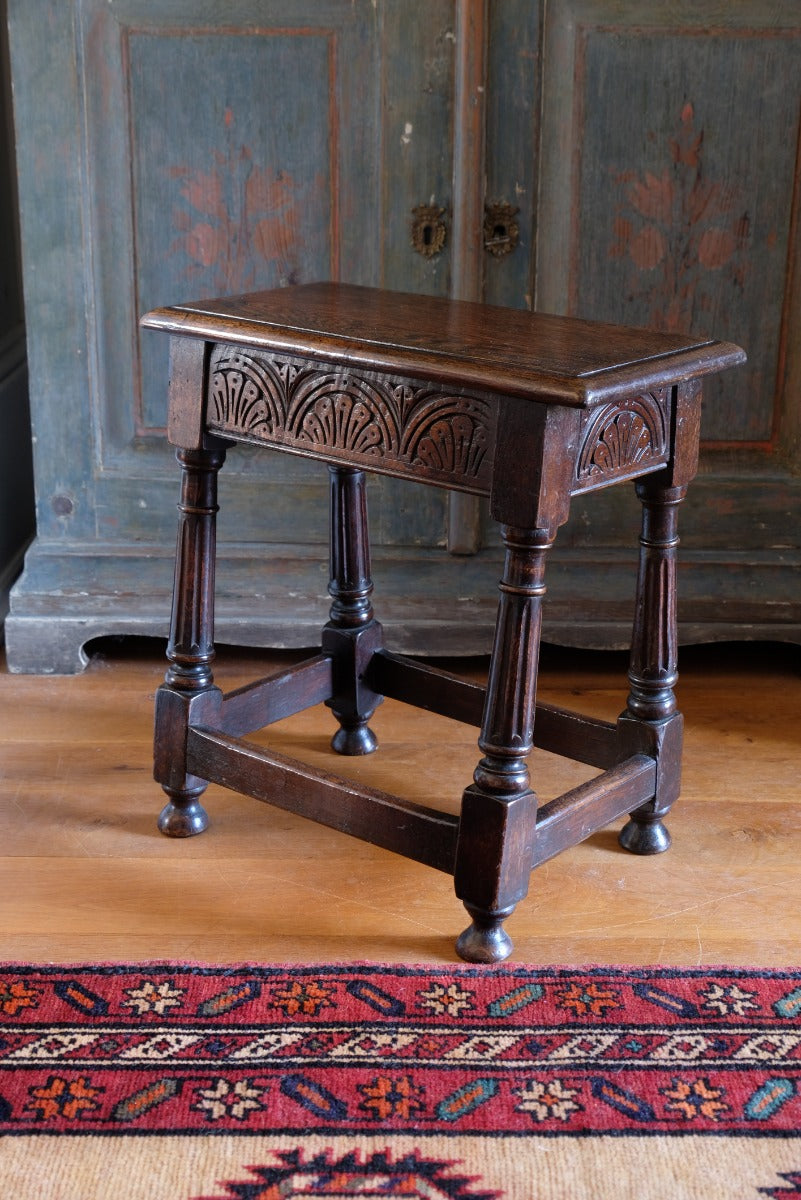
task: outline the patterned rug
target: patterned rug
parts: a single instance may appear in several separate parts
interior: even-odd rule
[[[801,1197],[801,974],[784,971],[343,966],[246,966],[230,968],[147,964],[79,966],[0,966],[0,1197],[72,1200],[117,1196],[130,1200],[269,1200],[360,1197],[364,1200],[547,1200]]]

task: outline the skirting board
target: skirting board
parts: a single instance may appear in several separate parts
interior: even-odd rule
[[[37,540],[28,552],[24,574],[12,589],[6,625],[7,661],[12,673],[73,674],[87,666],[86,643],[111,634],[167,637],[173,569],[171,548],[139,545],[47,545]],[[407,654],[455,656],[489,653],[494,626],[501,561],[497,552],[457,558],[441,550],[377,550],[373,562],[375,612],[385,629],[388,648]],[[221,547],[217,565],[216,641],[225,644],[283,649],[317,646],[329,609],[327,554],[322,546],[261,547],[250,543]],[[725,640],[765,640],[801,642],[800,553],[785,551],[779,559],[767,552],[727,553],[725,564],[690,550],[679,557],[679,633],[684,644]],[[628,647],[632,618],[636,554],[554,550],[549,564],[543,638],[550,643],[594,649],[622,649]]]

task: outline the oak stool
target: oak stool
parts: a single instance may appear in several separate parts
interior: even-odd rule
[[[619,842],[637,855],[662,852],[671,842],[663,820],[679,792],[682,725],[675,698],[677,509],[697,468],[702,376],[743,361],[740,347],[721,342],[326,282],[159,309],[142,318],[144,326],[171,334],[168,436],[183,470],[167,675],[156,702],[155,777],[168,796],[158,827],[172,838],[200,833],[209,821],[199,798],[210,781],[316,820],[451,874],[472,921],[455,946],[471,962],[500,961],[513,949],[503,923],[527,892],[531,869],[627,813]],[[228,445],[239,441],[320,459],[330,470],[330,613],[317,654],[291,669],[225,694],[212,682],[216,481]],[[373,608],[365,490],[366,469],[487,497],[506,549],[496,628],[486,689],[387,650]],[[535,701],[546,555],[569,512],[571,496],[634,479],[643,511],[626,709],[615,725]],[[456,817],[340,778],[244,740],[246,734],[322,701],[340,724],[331,744],[339,755],[367,754],[378,744],[367,722],[385,695],[478,726],[481,756]],[[539,808],[526,761],[533,744],[599,769],[599,775]]]

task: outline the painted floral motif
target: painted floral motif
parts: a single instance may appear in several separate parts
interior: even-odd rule
[[[419,993],[420,1006],[431,1010],[438,1015],[458,1016],[462,1011],[470,1011],[473,1007],[473,999],[471,991],[460,989],[454,982],[445,987],[439,984],[435,984],[427,991]]]
[[[47,1121],[60,1117],[75,1121],[85,1112],[90,1112],[99,1108],[94,1098],[103,1093],[104,1088],[92,1087],[88,1079],[83,1076],[70,1080],[57,1076],[50,1076],[44,1086],[31,1088],[29,1092],[31,1099],[25,1111],[36,1115],[38,1120]]]
[[[615,241],[609,252],[612,258],[627,258],[634,269],[634,294],[648,307],[648,322],[676,332],[688,332],[698,310],[712,308],[713,296],[707,285],[708,273],[727,271],[734,287],[743,288],[747,267],[747,250],[751,235],[750,220],[737,185],[729,180],[710,180],[704,167],[704,130],[696,130],[694,106],[688,102],[682,110],[677,135],[669,141],[670,162],[660,173],[624,171],[615,173],[615,183],[625,192],[615,224]]]
[[[724,1089],[712,1087],[707,1079],[700,1078],[690,1082],[674,1078],[671,1088],[661,1089],[667,1100],[666,1107],[668,1111],[678,1113],[687,1120],[691,1120],[703,1117],[713,1121],[719,1120],[722,1115],[729,1111],[729,1105],[723,1101]]]
[[[253,289],[257,282],[257,267],[267,263],[276,271],[275,283],[295,282],[296,250],[300,235],[300,209],[295,182],[286,171],[257,165],[248,147],[232,145],[227,154],[215,150],[211,168],[205,171],[178,165],[170,170],[171,176],[178,181],[183,206],[173,209],[172,222],[176,235],[170,249],[171,253],[183,252],[190,261],[183,274],[188,278],[200,278],[213,289],[222,293],[238,293]],[[228,109],[224,123],[230,128],[234,122],[233,113]]]
[[[358,1108],[381,1120],[396,1117],[406,1120],[410,1120],[424,1109],[424,1089],[415,1085],[409,1076],[403,1076],[394,1079],[387,1076],[378,1076],[369,1084],[358,1085],[358,1090],[364,1097]]]
[[[271,994],[271,1004],[281,1009],[289,1016],[300,1014],[314,1016],[322,1009],[332,1007],[332,989],[324,987],[315,981],[303,982],[294,981],[284,987],[274,989]]]
[[[578,1093],[576,1089],[568,1088],[560,1078],[546,1081],[531,1080],[526,1086],[512,1090],[522,1099],[516,1106],[519,1111],[530,1113],[534,1120],[540,1122],[555,1118],[564,1122],[569,1120],[574,1112],[581,1111],[582,1106],[574,1101]]]
[[[203,1113],[207,1120],[211,1122],[227,1118],[233,1118],[238,1121],[245,1121],[252,1111],[262,1110],[265,1106],[262,1101],[264,1087],[254,1086],[251,1080],[240,1080],[232,1084],[219,1077],[212,1087],[197,1089],[199,1100],[191,1107]]]
[[[750,1010],[760,1010],[760,1005],[755,1000],[756,993],[742,989],[736,984],[724,987],[714,983],[708,990],[700,992],[705,1001],[704,1008],[711,1009],[723,1015],[732,1014],[743,1015]]]
[[[152,981],[148,980],[142,982],[138,988],[126,989],[128,999],[121,1002],[123,1007],[133,1008],[140,1016],[150,1012],[163,1015],[173,1008],[181,1006],[185,992],[166,981],[156,984]]]
[[[573,983],[567,988],[563,989],[557,993],[557,1001],[560,1007],[571,1010],[578,1016],[603,1016],[607,1010],[614,1009],[621,1007],[619,994],[616,990],[600,988],[593,982],[583,986]]]
[[[0,1011],[7,1016],[16,1016],[21,1010],[38,1007],[42,989],[34,986],[27,985],[21,980],[0,980]]]

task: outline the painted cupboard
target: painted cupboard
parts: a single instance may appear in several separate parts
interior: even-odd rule
[[[11,670],[68,672],[80,669],[93,636],[167,631],[178,473],[164,438],[167,340],[138,328],[138,316],[155,306],[326,278],[715,336],[744,345],[750,362],[706,389],[702,470],[681,515],[680,630],[684,641],[747,637],[801,640],[799,433],[801,429],[801,281],[798,228],[801,85],[801,14],[793,0],[654,0],[202,0],[9,0],[37,502],[37,535],[12,596],[6,636]],[[317,464],[237,447],[222,473],[217,641],[278,646],[310,644],[327,610],[327,474]],[[500,561],[498,532],[474,500],[375,477],[369,490],[377,610],[392,645],[407,652],[472,653],[488,649]],[[613,489],[585,507],[578,498],[550,561],[544,637],[561,643],[605,647],[628,643],[639,506],[627,489]]]

